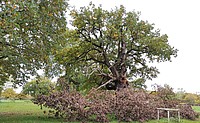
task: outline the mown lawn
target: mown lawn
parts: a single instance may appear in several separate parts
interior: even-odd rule
[[[193,108],[192,106],[193,110],[200,113],[200,106],[193,106]]]
[[[43,107],[43,110],[40,109],[40,107],[34,104],[30,101],[0,101],[0,123],[64,123],[64,121],[63,119],[49,118],[50,117],[46,114],[48,113],[44,114],[43,111],[49,112],[48,111],[48,109]],[[150,121],[147,123],[166,123],[167,121],[167,119],[162,119],[158,121],[156,120]],[[198,121],[194,121],[186,120],[181,119],[181,122],[184,123],[200,123],[200,118]],[[200,107],[198,106],[194,106],[193,108],[195,111],[200,112]],[[174,121],[172,118],[170,123],[175,123],[177,122],[176,119]],[[113,121],[110,123],[118,123],[118,121]],[[138,123],[136,122],[135,122],[133,123]]]
[[[34,104],[30,101],[1,101],[0,104],[0,123],[61,123],[62,121],[61,119],[49,118],[48,119],[48,115],[43,113],[43,111],[48,111],[48,109],[45,109],[41,110],[40,107]]]

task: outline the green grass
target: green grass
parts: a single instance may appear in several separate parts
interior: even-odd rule
[[[63,120],[64,119],[49,118],[48,115],[43,113],[43,111],[49,112],[48,111],[48,109],[43,107],[43,110],[40,109],[40,107],[34,104],[30,101],[8,101],[4,100],[3,102],[1,99],[0,104],[0,123],[64,123]],[[167,123],[167,119],[163,119],[159,120],[154,120],[147,122],[150,123]],[[200,119],[196,120],[198,121],[193,121],[181,119],[181,123],[200,123]],[[200,106],[194,106],[193,109],[198,112],[200,112]],[[176,123],[178,122],[174,119],[170,119],[170,123]],[[118,123],[118,121],[113,121],[109,123]],[[135,123],[139,123],[137,122],[132,122]]]
[[[61,123],[62,121],[61,119],[49,118],[48,119],[48,115],[43,113],[44,110],[48,111],[48,109],[45,109],[41,110],[40,107],[34,104],[30,101],[1,101],[0,104],[0,122],[3,123]]]
[[[200,113],[200,106],[193,106],[193,108],[192,106],[193,110]]]
[[[200,121],[198,120],[194,121],[190,120],[181,119],[181,121],[179,122],[176,120],[171,120],[171,118],[169,123],[196,123],[200,123]],[[167,119],[163,119],[158,121],[156,120],[150,121],[147,123],[168,123],[168,120]]]

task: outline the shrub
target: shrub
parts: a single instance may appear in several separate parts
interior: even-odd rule
[[[21,93],[16,95],[16,99],[23,100],[29,99],[28,96],[28,95]]]
[[[116,102],[116,95],[115,91],[100,90],[98,91],[93,91],[88,95],[86,96],[86,100],[87,99],[89,103],[88,102],[89,111],[88,109],[87,114],[89,117],[90,115],[89,120],[92,120],[98,122],[109,122],[109,120],[111,120],[109,116],[109,115],[113,115],[114,113]],[[91,119],[91,115],[96,118]]]
[[[14,88],[8,88],[3,91],[1,96],[6,99],[15,99],[17,94],[13,89]]]
[[[81,121],[104,122],[108,122],[114,119],[110,119],[113,117],[120,121],[137,121],[142,122],[157,118],[157,108],[180,108],[182,117],[188,119],[195,119],[197,114],[193,111],[191,107],[187,106],[179,106],[177,101],[169,100],[162,100],[159,96],[151,95],[143,91],[134,91],[130,89],[123,89],[119,91],[109,91],[105,90],[93,91],[88,95],[84,96],[79,93],[75,91],[71,92],[57,92],[53,93],[48,96],[41,95],[36,98],[34,102],[37,104],[46,106],[55,110],[56,112],[56,116],[64,117],[68,121]],[[160,117],[166,116],[166,112],[161,112]],[[174,116],[178,114],[173,113],[169,115]]]
[[[178,106],[180,107],[180,112],[182,117],[187,119],[194,120],[199,117],[199,114],[192,109],[191,105],[182,105]]]
[[[34,101],[34,103],[41,105],[42,105],[49,108],[57,110],[56,111],[55,116],[57,117],[59,116],[64,117],[67,119],[65,120],[71,121],[82,120],[86,119],[85,116],[86,99],[80,94],[78,92],[74,92],[68,93],[64,91],[62,92],[57,92],[50,94],[50,96],[45,95],[41,95],[37,96],[37,97]]]
[[[155,97],[151,96],[146,93],[142,91],[138,92],[136,92],[129,90],[125,89],[125,90],[118,92],[117,93],[117,100],[116,107],[115,112],[114,110],[116,116],[118,120],[123,121],[138,121],[142,122],[151,119],[155,119],[157,115],[156,115],[157,113],[156,108],[159,104]]]

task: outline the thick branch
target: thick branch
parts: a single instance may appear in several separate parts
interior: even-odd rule
[[[102,76],[106,78],[113,79],[113,76],[110,75],[105,73],[99,72],[101,73],[97,75]]]
[[[0,44],[8,46],[15,48],[19,48],[17,46],[9,44],[8,42],[3,42],[5,43],[1,42],[0,43]]]
[[[103,87],[112,81],[114,80],[112,79],[110,79],[110,80],[101,85],[97,88],[95,89],[97,90]]]
[[[150,52],[147,50],[147,46],[144,47],[140,49],[143,49],[141,50],[134,48],[132,48],[126,52],[126,55],[129,56],[138,55],[148,53]],[[135,51],[137,53],[131,54],[131,52],[132,52]]]
[[[7,56],[1,56],[0,59],[3,59],[9,57]]]
[[[141,64],[142,66],[146,66],[147,65],[134,57],[133,59],[137,62]]]

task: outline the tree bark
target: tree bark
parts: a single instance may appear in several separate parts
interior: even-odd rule
[[[126,43],[123,41],[121,41],[120,52],[117,53],[119,53],[118,56],[118,61],[117,59],[115,65],[111,66],[110,69],[112,73],[115,78],[114,82],[117,90],[120,90],[124,88],[127,88],[129,84],[128,83],[126,72],[127,70],[125,60],[126,62]]]

